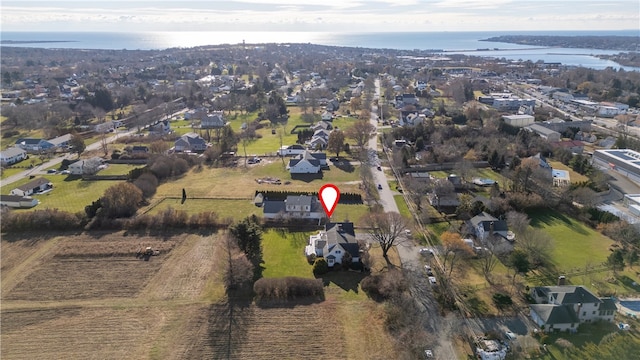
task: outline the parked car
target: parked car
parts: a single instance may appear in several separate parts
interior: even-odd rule
[[[433,276],[429,276],[428,279],[431,285],[436,285],[437,282],[435,277]]]
[[[382,190],[383,189],[381,184],[378,184],[377,186],[378,190]]]
[[[57,170],[53,169],[49,169],[48,168],[47,173],[52,174],[58,173],[57,172]]]
[[[433,274],[432,269],[429,265],[425,265],[424,267],[426,272],[429,277],[433,277]]]
[[[509,340],[515,340],[517,337],[518,336],[514,333],[510,331],[506,331],[505,334],[506,338]]]
[[[68,170],[64,170],[60,172],[62,173],[60,174],[66,175],[70,174],[70,171]]]
[[[377,168],[378,171],[381,171],[382,170],[380,165],[378,165]]]
[[[432,249],[428,248],[420,248],[419,253],[423,255],[434,255],[434,251]]]
[[[428,349],[429,350],[425,350],[425,357],[428,358],[433,358],[433,354],[432,350]]]

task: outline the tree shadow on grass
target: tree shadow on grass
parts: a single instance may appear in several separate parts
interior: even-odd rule
[[[585,229],[583,225],[576,221],[572,221],[572,219],[554,210],[548,209],[538,210],[527,213],[531,219],[531,226],[535,227],[552,226],[559,222],[563,223],[566,227],[582,235],[588,235],[588,233]]]
[[[335,270],[327,273],[321,276],[323,283],[325,287],[329,286],[332,283],[339,287],[343,290],[347,292],[352,291],[357,294],[359,291],[359,285],[362,280],[369,274],[365,272]]]
[[[291,174],[291,178],[294,180],[297,180],[309,183],[315,180],[318,180],[323,178],[323,173],[321,170],[319,173],[315,174]]]
[[[242,344],[246,337],[248,326],[250,325],[253,314],[250,297],[230,297],[226,303],[210,305],[208,317],[209,322],[208,331],[208,342],[212,349],[213,358],[220,359],[227,359],[238,358]]]
[[[351,164],[351,162],[345,159],[341,159],[338,161],[333,161],[332,164],[338,169],[345,172],[351,173],[355,171],[355,167]]]

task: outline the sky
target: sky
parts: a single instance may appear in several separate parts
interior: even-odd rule
[[[75,0],[40,1],[20,0],[2,0],[0,7],[0,30],[5,31],[106,31],[125,32],[148,31],[306,31],[331,32],[446,31],[617,30],[640,30],[640,0],[387,0],[195,0],[175,1],[153,0],[113,0],[109,1]]]

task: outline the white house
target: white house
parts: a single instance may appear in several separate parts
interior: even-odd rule
[[[187,133],[174,142],[174,150],[177,152],[190,151],[194,152],[199,151],[203,151],[207,149],[207,144],[205,140],[196,133]]]
[[[538,124],[533,123],[524,128],[527,130],[538,134],[543,138],[550,142],[559,142],[561,138],[561,134],[558,132]]]
[[[218,129],[224,127],[226,124],[222,111],[217,111],[210,114],[204,114],[201,118],[201,128]]]
[[[324,121],[331,121],[333,120],[333,116],[331,112],[327,111],[324,111],[321,116],[321,120]]]
[[[611,298],[599,298],[582,286],[564,286],[554,286],[534,287],[531,291],[531,296],[537,303],[530,306],[530,314],[532,318],[545,332],[558,331],[569,331],[576,332],[580,323],[587,323],[595,321],[613,321],[616,308],[615,301]]]
[[[354,225],[350,222],[345,222],[341,223],[327,223],[324,230],[315,235],[310,236],[308,245],[305,248],[305,254],[308,258],[321,257],[325,258],[329,267],[333,267],[337,264],[341,264],[345,255],[351,256],[351,262],[356,262],[360,261],[360,250],[355,237]]]
[[[483,211],[482,213],[470,219],[469,221],[474,231],[477,238],[483,242],[487,240],[489,236],[493,236],[497,235],[505,239],[512,240],[511,235],[508,230],[507,224],[505,220],[500,220]]]
[[[298,196],[289,195],[285,200],[263,200],[263,216],[267,219],[287,218],[319,220],[325,217],[321,204],[315,196],[300,195]]]
[[[31,208],[39,204],[39,201],[30,197],[26,197],[15,195],[0,195],[0,206],[5,206],[13,208]]]
[[[27,157],[27,152],[19,147],[12,147],[0,152],[0,164],[3,166],[12,165],[26,159]]]
[[[277,153],[281,156],[284,156],[299,155],[306,151],[305,147],[301,145],[297,144],[293,144],[295,145],[285,145],[280,148]]]
[[[533,124],[535,119],[534,116],[528,115],[503,115],[502,118],[506,124],[517,127],[524,127]]]
[[[37,178],[28,183],[11,190],[10,195],[25,197],[48,190],[53,188],[53,184],[49,180],[45,178]]]
[[[321,168],[320,161],[315,159],[306,159],[291,159],[288,164],[287,168],[291,174],[316,174],[320,172]]]
[[[104,161],[102,158],[96,157],[88,159],[82,159],[75,162],[69,165],[68,169],[71,175],[92,175],[96,173],[100,170],[100,166],[103,165]]]

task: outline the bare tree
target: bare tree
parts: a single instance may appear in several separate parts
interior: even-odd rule
[[[344,132],[349,138],[353,139],[358,147],[362,148],[367,145],[368,142],[375,134],[376,127],[367,120],[358,120],[350,127]]]
[[[531,263],[534,266],[540,266],[544,265],[547,259],[551,258],[551,252],[553,248],[553,242],[551,236],[539,229],[529,229],[529,230],[519,235],[517,239],[517,247],[527,253]]]
[[[449,276],[452,273],[456,260],[467,258],[473,255],[472,249],[462,240],[460,234],[447,231],[442,234],[441,238],[443,249],[443,270],[447,272],[447,260],[449,263]]]
[[[506,216],[508,227],[512,231],[518,236],[524,234],[527,230],[529,226],[530,220],[526,214],[515,211],[509,211]]]
[[[370,213],[364,216],[363,222],[367,228],[367,231],[371,238],[380,245],[383,253],[383,257],[388,261],[388,252],[392,246],[403,239],[403,235],[407,225],[405,218],[398,213],[394,212],[389,212],[387,213]]]

